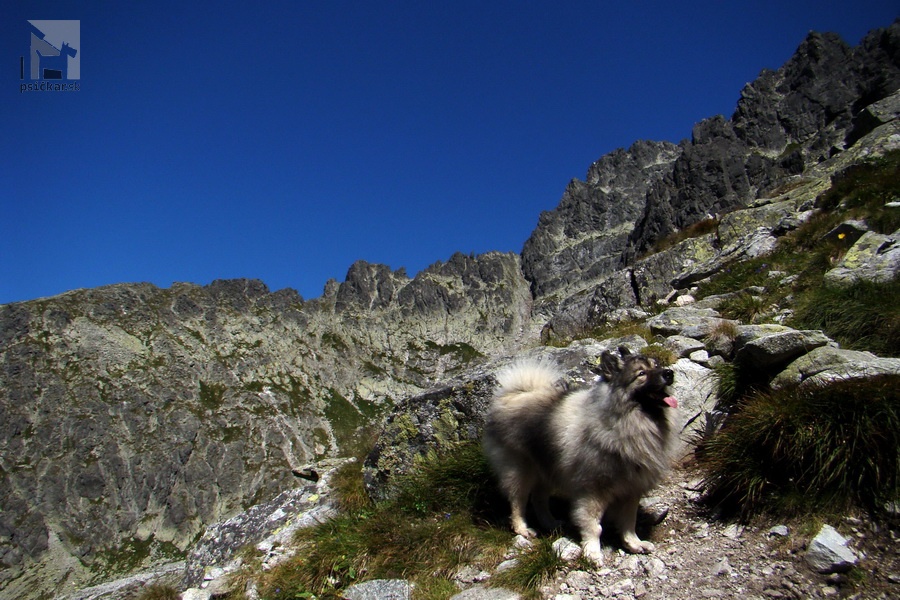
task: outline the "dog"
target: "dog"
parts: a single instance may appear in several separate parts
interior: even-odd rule
[[[572,521],[580,531],[583,556],[598,565],[602,564],[601,519],[605,517],[621,532],[623,548],[632,553],[650,553],[654,545],[637,537],[635,527],[639,498],[657,485],[669,469],[676,431],[677,400],[667,390],[675,382],[673,370],[659,366],[654,359],[619,348],[619,355],[607,351],[602,354],[599,369],[603,379],[592,387],[568,392],[558,368],[549,362],[519,362],[497,373],[498,386],[487,413],[483,441],[484,452],[511,506],[511,524],[514,532],[532,539],[537,533],[526,524],[525,513],[529,498],[542,529],[553,530],[560,525],[551,515],[548,502],[552,494],[572,501]]]

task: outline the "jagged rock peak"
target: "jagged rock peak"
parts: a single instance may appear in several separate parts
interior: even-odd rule
[[[588,169],[586,181],[572,180],[567,187],[556,210],[543,212],[536,228],[525,244],[522,252],[523,270],[530,282],[535,296],[544,296],[557,292],[568,291],[617,266],[622,248],[643,208],[643,199],[651,185],[666,175],[681,152],[680,146],[667,142],[637,141],[628,149],[618,149],[598,159]]]
[[[387,307],[394,299],[397,291],[408,283],[409,279],[404,268],[393,271],[386,265],[369,263],[363,260],[357,260],[349,269],[344,282],[338,287],[337,291],[335,308],[339,311],[347,310],[352,307],[371,310]]]

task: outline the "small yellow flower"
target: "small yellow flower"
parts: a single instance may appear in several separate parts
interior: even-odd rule
[[[839,233],[837,237],[838,237],[839,240],[843,240],[846,236],[846,233]]]

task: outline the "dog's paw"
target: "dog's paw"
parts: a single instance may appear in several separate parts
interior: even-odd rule
[[[537,533],[534,529],[527,527],[523,526],[514,528],[514,533],[523,537],[527,539],[533,539],[537,537]]]
[[[623,540],[623,545],[626,551],[635,554],[647,554],[651,553],[656,549],[653,543],[646,541],[642,541],[635,536],[633,539],[627,539]]]
[[[599,540],[594,540],[582,543],[582,557],[597,566],[602,566],[604,561],[600,543]]]

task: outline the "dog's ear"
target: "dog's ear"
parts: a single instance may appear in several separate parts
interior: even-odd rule
[[[601,357],[600,369],[600,373],[606,381],[610,381],[622,370],[624,363],[621,357],[608,351],[604,351]]]
[[[631,354],[630,350],[625,346],[624,345],[618,347],[618,351],[621,357],[625,357]]]

